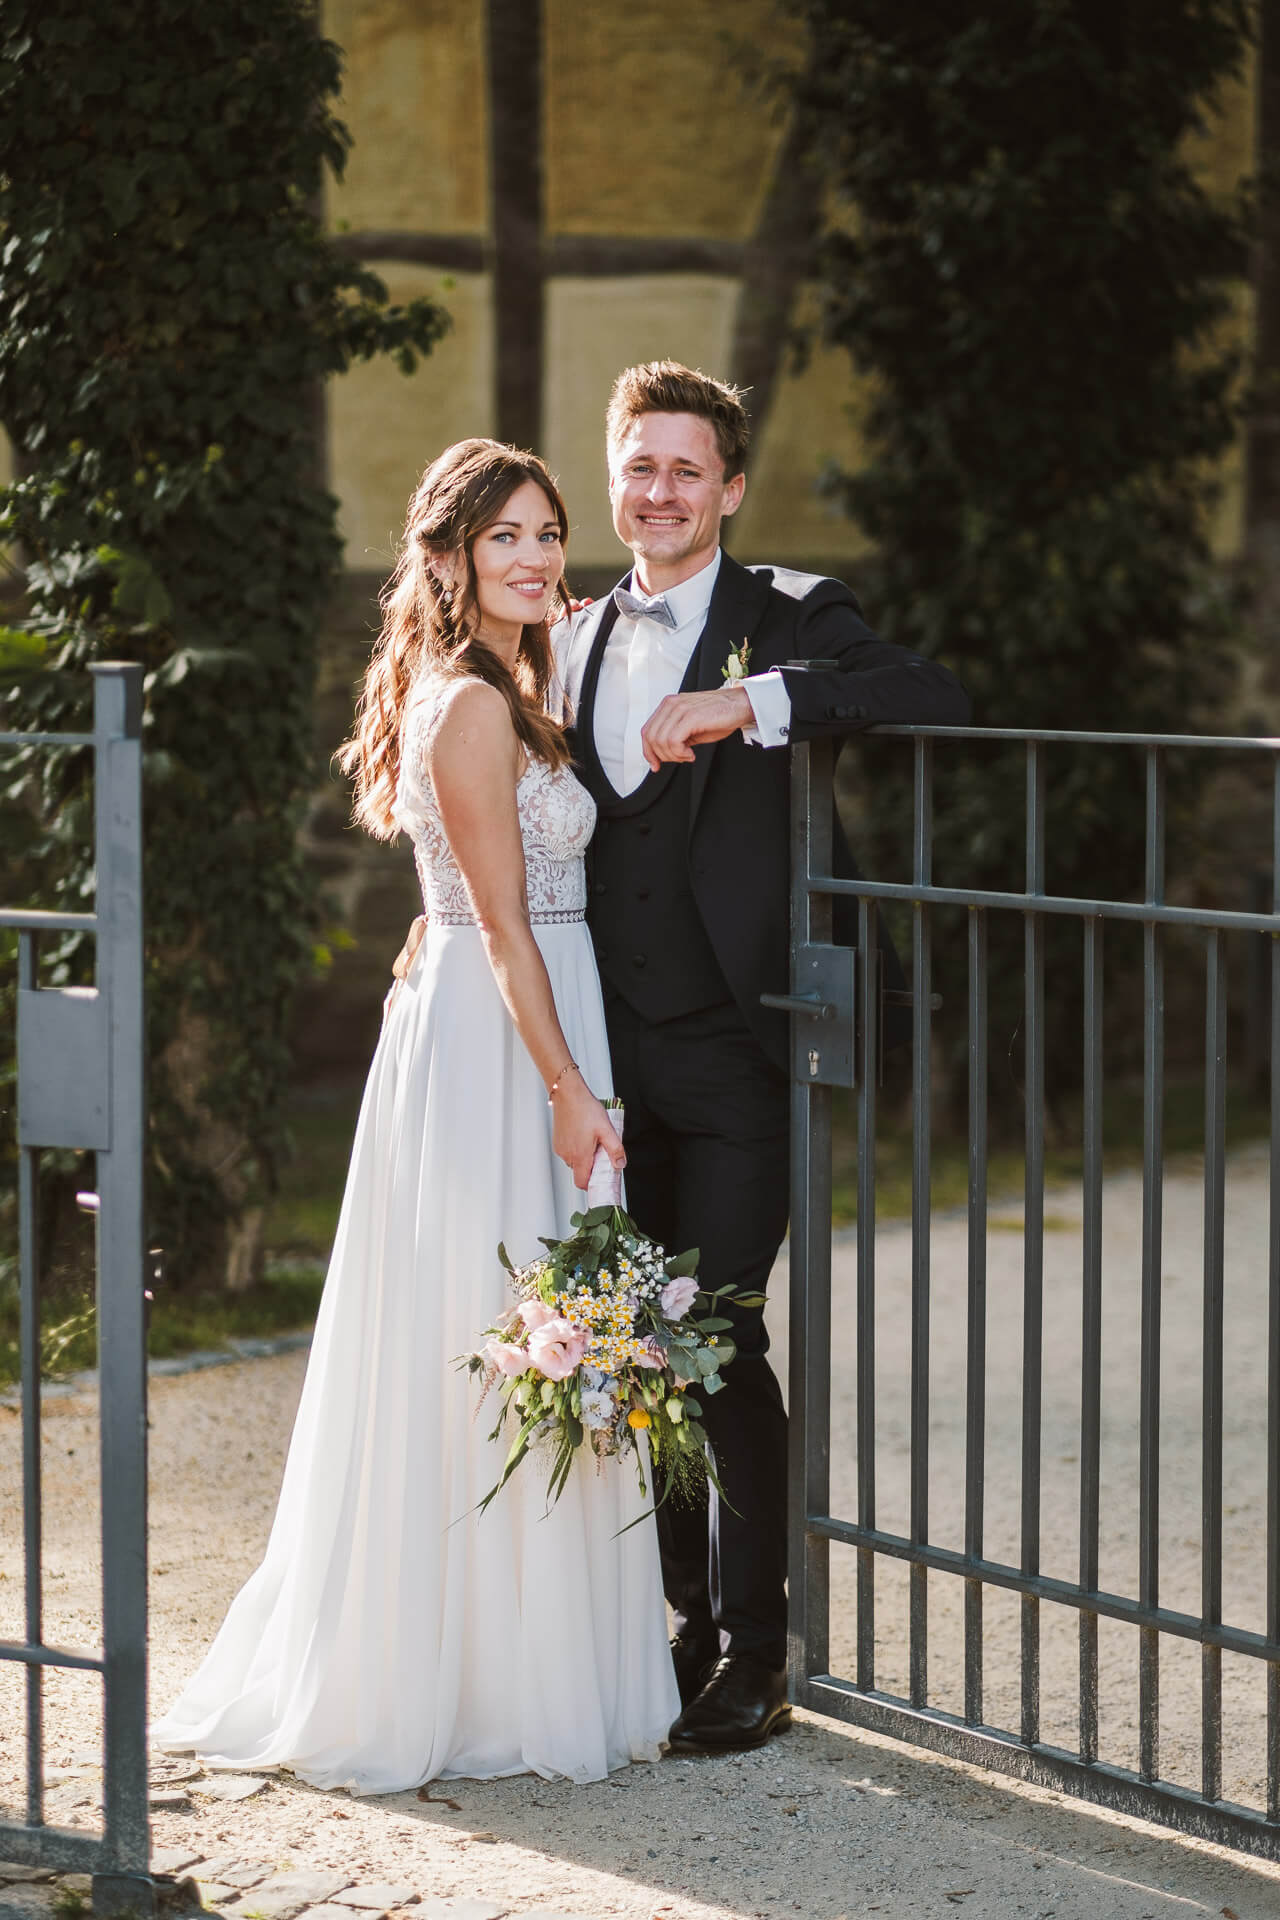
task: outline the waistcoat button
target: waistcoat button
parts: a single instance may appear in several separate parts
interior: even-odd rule
[[[651,832],[651,823],[645,822],[638,823],[637,831],[640,836],[648,836]]]
[[[633,964],[636,968],[643,968],[646,964],[646,956],[643,954],[636,954],[632,956]]]

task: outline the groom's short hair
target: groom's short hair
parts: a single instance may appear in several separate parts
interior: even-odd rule
[[[611,447],[620,441],[633,421],[649,412],[687,413],[706,419],[713,429],[728,480],[744,470],[750,434],[750,420],[737,387],[679,363],[665,360],[645,363],[624,369],[614,383],[606,415],[607,444]]]

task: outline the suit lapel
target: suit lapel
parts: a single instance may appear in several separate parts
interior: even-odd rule
[[[725,553],[722,559],[702,636],[698,644],[695,687],[701,691],[719,690],[724,683],[722,670],[730,654],[738,651],[744,640],[751,641],[769,605],[770,587]],[[719,743],[713,742],[697,746],[691,771],[690,832],[694,826],[712,761]]]
[[[573,708],[574,718],[568,730],[574,760],[580,767],[586,765],[588,754],[593,754],[594,707],[601,666],[608,639],[618,616],[617,606],[611,595],[602,603],[598,619],[590,618],[596,609],[590,610],[574,640],[573,648],[566,658],[564,682]]]

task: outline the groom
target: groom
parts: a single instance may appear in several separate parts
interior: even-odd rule
[[[643,1228],[672,1250],[700,1247],[702,1284],[762,1294],[788,1223],[788,1037],[787,1016],[762,1008],[760,994],[789,991],[789,776],[786,742],[841,735],[881,722],[965,724],[965,692],[947,669],[876,638],[842,583],[778,568],[743,568],[720,549],[721,527],[742,501],[749,421],[735,388],[670,361],[631,367],[617,377],[606,418],[613,525],[636,562],[621,586],[556,630],[558,671],[573,714],[574,764],[599,807],[588,863],[588,918],[603,982],[616,1092],[626,1105],[627,1205]],[[668,1736],[676,1754],[756,1747],[789,1722],[786,1688],[786,1422],[760,1308],[733,1312],[737,1356],[703,1413],[727,1499],[696,1508],[666,1502],[658,1516],[665,1586],[677,1629],[673,1652],[683,1707]],[[853,870],[838,830],[837,872]]]

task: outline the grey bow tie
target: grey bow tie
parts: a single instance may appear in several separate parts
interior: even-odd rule
[[[650,599],[632,593],[624,587],[619,586],[614,589],[613,597],[620,613],[633,619],[648,619],[671,630],[675,630],[678,622],[664,595],[657,595]]]

